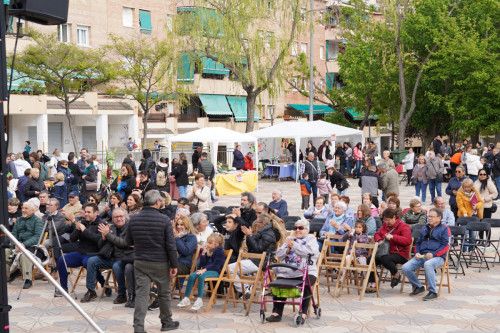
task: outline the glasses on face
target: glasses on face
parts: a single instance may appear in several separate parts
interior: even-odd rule
[[[432,218],[433,219],[439,217],[436,215],[429,215],[428,218],[431,219]]]
[[[305,229],[304,226],[296,226],[295,225],[294,230],[304,230]]]
[[[484,173],[480,173],[479,176],[486,176],[486,174]]]
[[[456,173],[460,173],[461,175],[462,171],[458,171],[457,169]]]
[[[421,208],[421,205],[417,205],[415,206],[413,207],[415,208]]]

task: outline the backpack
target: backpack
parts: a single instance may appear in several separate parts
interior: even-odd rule
[[[155,182],[158,187],[164,187],[167,183],[167,178],[164,170],[159,170],[156,176]]]
[[[43,181],[47,180],[49,177],[49,172],[48,167],[45,163],[39,162],[40,168],[40,179]]]

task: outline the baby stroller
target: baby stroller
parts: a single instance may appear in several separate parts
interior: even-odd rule
[[[301,325],[302,317],[302,313],[307,313],[308,309],[303,309],[302,305],[304,298],[304,289],[308,287],[311,292],[310,298],[311,297],[314,313],[318,319],[321,317],[321,309],[315,302],[312,287],[310,283],[308,272],[308,265],[312,265],[313,263],[311,259],[314,254],[309,254],[306,261],[304,261],[304,268],[282,263],[274,263],[270,264],[268,260],[264,276],[264,282],[261,299],[261,305],[260,314],[261,322],[265,323],[265,317],[264,304],[269,302],[274,303],[276,302],[295,305],[299,305],[299,311],[294,318],[294,322],[297,327]],[[302,274],[302,279],[282,279],[278,278],[272,282],[271,273],[272,268],[282,267],[291,269],[295,271],[299,270]],[[266,296],[271,296],[273,295],[282,298],[295,298],[299,297],[298,301],[293,300],[289,301],[283,300],[266,299]],[[271,288],[271,293],[266,294],[266,288]]]

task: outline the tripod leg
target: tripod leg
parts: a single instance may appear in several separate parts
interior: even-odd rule
[[[59,248],[60,249],[61,257],[63,261],[66,270],[68,273],[68,267],[64,256],[64,252],[58,235],[56,233],[56,237]],[[73,287],[73,283],[71,278],[71,274],[69,272],[68,274],[68,279],[70,286],[71,289],[75,289]],[[76,300],[78,298],[77,295],[76,291],[73,291],[73,295]],[[56,230],[54,221],[52,221],[52,229],[53,227],[55,231]],[[56,263],[56,268],[57,266],[57,261]]]

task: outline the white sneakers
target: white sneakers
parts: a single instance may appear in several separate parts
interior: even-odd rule
[[[181,302],[180,302],[176,305],[180,308],[189,308],[193,310],[198,310],[202,308],[203,306],[203,301],[201,298],[197,298],[197,299],[192,306],[190,301],[189,298],[185,297],[184,297]]]

